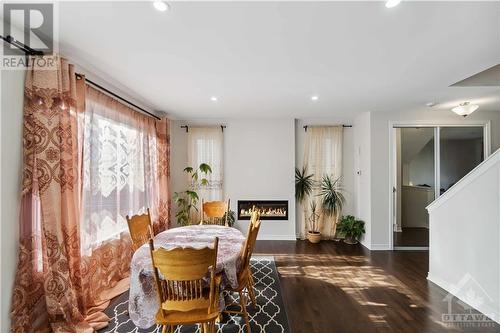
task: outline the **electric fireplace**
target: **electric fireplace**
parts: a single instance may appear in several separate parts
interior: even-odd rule
[[[286,200],[238,200],[238,220],[249,220],[251,215],[252,208],[254,207],[259,210],[261,220],[288,220],[288,201]]]

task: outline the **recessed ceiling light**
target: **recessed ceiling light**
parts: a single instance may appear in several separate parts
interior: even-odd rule
[[[399,5],[402,0],[387,0],[385,4],[386,8],[392,8],[398,5]]]
[[[215,96],[211,96],[210,100],[214,102],[217,102],[218,100],[219,99]]]
[[[314,96],[311,96],[311,100],[313,101],[317,101],[319,98],[320,97],[316,95],[312,95]]]
[[[434,102],[430,102],[426,103],[426,106],[431,108],[432,107],[433,107],[438,103]]]
[[[153,4],[156,10],[161,11],[167,11],[169,9],[169,5],[165,2],[163,1],[157,0],[153,2]]]
[[[462,116],[465,117],[469,115],[475,111],[479,108],[479,105],[474,104],[470,104],[470,102],[463,102],[458,106],[451,109],[451,110],[457,114]]]

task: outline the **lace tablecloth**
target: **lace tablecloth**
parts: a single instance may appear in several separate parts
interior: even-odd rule
[[[223,287],[228,285],[237,288],[237,272],[239,264],[239,257],[245,238],[239,230],[222,226],[208,225],[196,225],[171,229],[158,234],[154,240],[155,249],[161,247],[168,249],[179,247],[184,247],[202,248],[208,246],[213,246],[214,238],[219,236],[219,243],[217,265],[217,273],[222,272],[223,277],[222,281]],[[155,316],[159,306],[157,291],[155,286],[150,255],[149,244],[145,244],[134,253],[131,264],[129,304],[129,315],[134,324],[140,328],[148,328],[155,323]]]

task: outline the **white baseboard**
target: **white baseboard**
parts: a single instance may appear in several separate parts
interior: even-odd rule
[[[371,244],[370,248],[369,246],[368,248],[373,251],[387,250],[391,250],[391,248],[389,244]]]
[[[394,246],[393,250],[398,251],[428,251],[429,249],[429,247],[423,246]]]
[[[497,315],[491,317],[492,320],[500,324],[500,317],[492,307],[482,304],[479,306],[473,306],[461,297],[458,296],[452,293],[452,284],[447,282],[444,280],[434,276],[429,272],[427,278],[427,280],[433,283],[459,299],[463,302],[481,313],[490,315],[493,314],[497,314]]]

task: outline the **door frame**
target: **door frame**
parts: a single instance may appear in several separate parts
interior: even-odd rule
[[[389,121],[389,152],[390,156],[389,171],[389,223],[388,227],[389,239],[389,247],[392,251],[395,249],[393,241],[394,225],[396,221],[395,212],[396,210],[393,189],[397,186],[396,181],[397,160],[396,155],[396,129],[401,128],[430,127],[435,128],[434,145],[434,152],[435,156],[440,156],[440,128],[445,127],[483,127],[484,160],[491,154],[491,121],[475,121],[455,122],[429,122],[416,120],[414,121]],[[439,196],[440,172],[439,158],[434,162],[435,184],[435,201]],[[408,250],[415,250],[420,248],[407,247]]]

